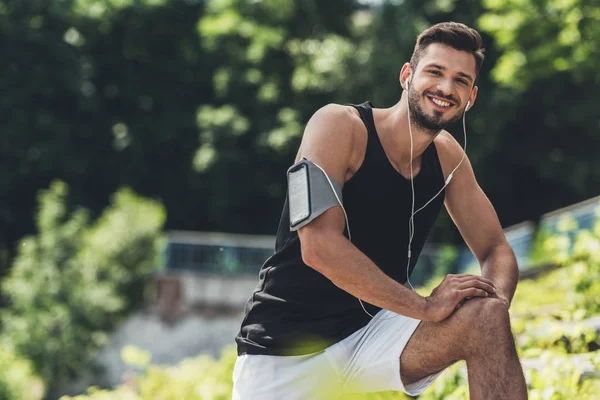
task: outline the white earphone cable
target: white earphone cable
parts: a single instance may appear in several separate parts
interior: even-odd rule
[[[446,179],[443,187],[428,201],[416,211],[414,210],[415,204],[415,200],[414,179],[412,166],[413,156],[413,145],[412,126],[410,118],[410,111],[408,98],[407,94],[407,109],[409,132],[411,147],[410,165],[411,177],[411,187],[412,197],[411,216],[409,219],[409,239],[407,255],[407,261],[406,272],[407,282],[413,291],[415,290],[409,278],[409,273],[411,258],[412,257],[411,250],[412,240],[414,236],[414,218],[417,213],[422,210],[434,200],[439,195],[442,193],[451,180],[455,171],[460,167],[466,155],[467,142],[466,131],[466,125],[465,118],[467,109],[471,101],[468,101],[463,112],[463,116],[464,148],[462,157],[458,164],[451,172]],[[407,91],[409,87],[409,83],[407,80]]]

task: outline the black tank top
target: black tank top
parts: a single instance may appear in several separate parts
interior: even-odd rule
[[[290,232],[288,201],[286,197],[277,233],[275,254],[264,263],[259,274],[259,283],[246,305],[244,321],[237,336],[238,354],[299,355],[318,352],[348,336],[367,324],[371,317],[364,312],[358,299],[338,287],[320,273],[303,263],[298,232]],[[351,106],[358,110],[368,132],[368,139],[364,160],[358,171],[343,186],[343,200],[349,221],[353,244],[366,255],[384,272],[398,282],[405,283],[408,240],[408,223],[411,212],[411,182],[394,169],[383,150],[374,123],[371,102]],[[414,178],[415,196],[415,211],[435,195],[444,186],[444,178],[434,142],[423,153],[420,173]],[[443,192],[415,217],[415,230],[412,246],[411,272],[443,204],[444,196]],[[363,302],[371,315],[378,312],[379,308]]]

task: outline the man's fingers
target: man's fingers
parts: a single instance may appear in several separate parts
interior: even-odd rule
[[[476,288],[471,287],[471,288],[461,290],[459,293],[460,295],[460,301],[464,301],[465,298],[470,297],[488,297],[488,293],[484,290]]]
[[[478,280],[487,284],[493,287],[495,287],[494,283],[490,280],[485,278],[478,275],[466,274],[459,274],[457,280],[462,283],[462,282],[467,281],[474,279]]]
[[[492,294],[496,292],[494,287],[486,282],[480,280],[474,279],[470,279],[472,280],[465,281],[460,283],[457,287],[459,289],[466,289],[470,287],[474,287],[482,289]]]

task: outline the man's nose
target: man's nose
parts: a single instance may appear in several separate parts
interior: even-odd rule
[[[443,94],[444,97],[452,97],[452,80],[450,79],[445,79],[438,81],[437,88],[441,93],[439,94]]]

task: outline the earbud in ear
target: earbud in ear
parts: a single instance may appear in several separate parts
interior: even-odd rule
[[[407,90],[409,87],[409,82],[410,82],[408,78],[405,82],[405,83]]]
[[[467,102],[465,111],[468,111],[470,107],[470,100],[468,101]]]

